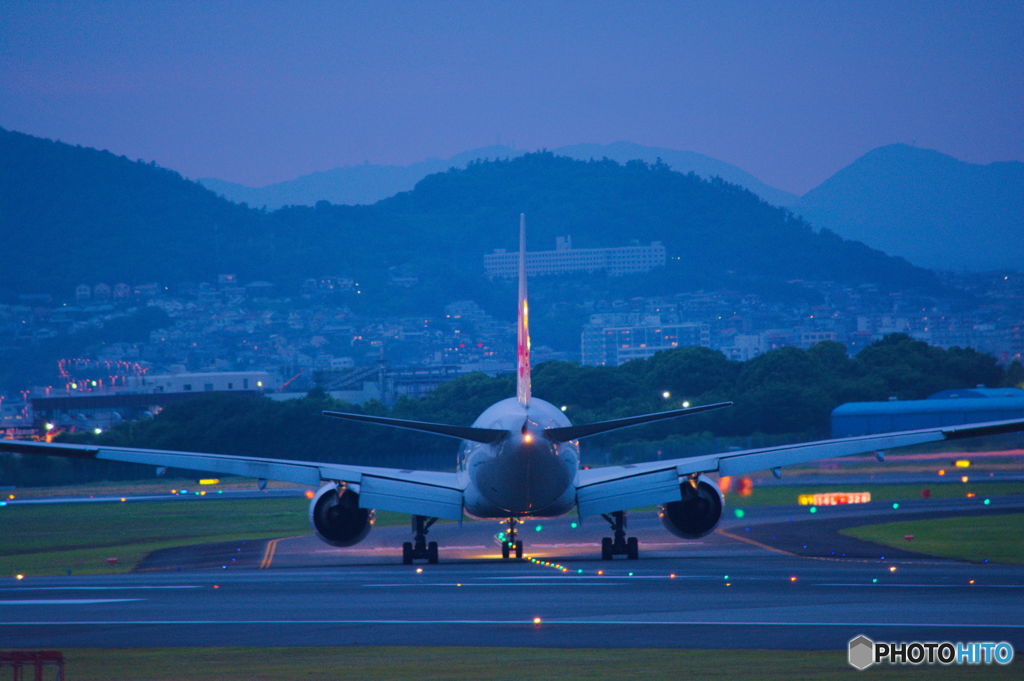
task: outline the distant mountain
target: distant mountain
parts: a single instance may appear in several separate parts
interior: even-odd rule
[[[427,175],[448,170],[453,167],[464,167],[473,160],[517,157],[525,153],[505,146],[490,146],[464,152],[447,159],[432,158],[406,166],[365,164],[346,166],[302,176],[295,179],[255,188],[214,178],[201,178],[197,180],[200,184],[230,200],[256,207],[275,209],[290,205],[312,205],[322,200],[337,204],[350,205],[371,204],[400,192],[412,189],[418,181]]]
[[[104,152],[0,130],[0,233],[6,257],[0,272],[0,296],[47,291],[66,298],[78,283],[211,281],[220,272],[236,272],[243,280],[264,279],[294,287],[306,277],[332,274],[356,277],[364,293],[354,302],[373,310],[413,315],[468,296],[482,300],[492,294],[507,302],[503,284],[485,282],[481,256],[497,247],[514,248],[516,215],[528,213],[531,249],[550,247],[557,235],[572,234],[576,248],[616,246],[633,241],[662,241],[673,258],[666,269],[633,278],[579,277],[550,285],[565,286],[553,299],[564,301],[627,295],[650,295],[724,285],[762,291],[801,279],[877,284],[886,288],[935,287],[933,274],[827,231],[817,232],[784,209],[770,206],[749,191],[719,179],[709,181],[672,171],[667,165],[631,161],[623,165],[610,160],[583,162],[543,152],[499,161],[478,162],[424,178],[412,189],[370,206],[296,206],[270,213],[234,204],[168,170]],[[394,271],[417,280],[415,287],[395,288],[389,276]]]
[[[605,157],[623,163],[632,160],[642,160],[652,164],[659,159],[676,171],[682,173],[693,173],[706,179],[718,177],[728,182],[745,188],[772,204],[778,206],[789,206],[797,201],[798,196],[767,185],[751,174],[737,167],[719,160],[694,152],[644,146],[627,142],[617,142],[608,145],[584,144],[561,147],[552,151],[557,155],[566,156],[580,160],[598,160]]]
[[[289,205],[312,205],[321,200],[339,204],[370,204],[400,192],[412,189],[418,181],[431,174],[454,168],[465,168],[471,161],[520,157],[527,152],[504,146],[490,146],[464,152],[447,159],[430,159],[407,166],[365,164],[338,168],[303,176],[292,180],[255,188],[213,178],[198,179],[204,186],[233,201],[247,203],[252,206],[274,209]],[[769,186],[741,169],[721,161],[693,152],[642,146],[627,141],[604,145],[583,144],[562,147],[552,150],[554,154],[581,160],[608,158],[623,163],[632,160],[641,160],[653,163],[659,158],[674,170],[683,173],[692,172],[704,178],[718,177],[746,188],[775,205],[789,205],[796,202],[796,196]]]
[[[799,199],[792,209],[816,226],[828,228],[847,238],[858,240],[926,267],[948,270],[988,270],[1004,268],[1021,269],[1024,262],[1024,162],[1005,162],[982,165],[967,163],[938,152],[904,145],[893,145],[875,148]]]

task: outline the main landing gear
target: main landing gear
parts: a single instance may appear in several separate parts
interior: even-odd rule
[[[436,522],[437,518],[430,518],[418,515],[412,515],[412,527],[414,534],[414,542],[403,542],[403,564],[410,565],[414,560],[424,559],[431,564],[436,564],[438,560],[438,546],[436,541],[426,542],[426,536],[431,526]]]
[[[624,555],[631,560],[638,560],[638,541],[636,537],[626,537],[626,515],[624,511],[618,511],[611,514],[601,514],[610,523],[614,537],[602,537],[601,548],[601,560],[612,560],[615,556]]]
[[[516,527],[519,523],[518,518],[508,518],[507,523],[508,528],[505,533],[505,539],[502,543],[502,558],[508,560],[513,554],[516,559],[521,559],[523,555],[523,542],[517,538],[517,532]]]

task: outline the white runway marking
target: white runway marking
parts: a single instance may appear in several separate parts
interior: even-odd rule
[[[493,583],[484,584],[478,583],[456,583],[404,583],[382,584],[367,584],[361,585],[365,588],[408,588],[441,587],[464,588],[474,587],[497,588],[507,588],[508,585]],[[564,582],[560,584],[549,582],[517,582],[515,586],[530,586],[545,587],[554,586],[558,587],[565,586],[582,586],[586,587],[591,586],[602,586],[597,582]],[[613,585],[619,586],[617,582]]]
[[[1014,584],[969,584],[965,583],[959,584],[923,584],[875,583],[817,583],[813,586],[844,587],[887,588],[978,588],[982,587],[991,588],[1004,588],[1017,589],[1024,588],[1024,585]]]
[[[532,619],[489,620],[481,619],[426,619],[422,620],[404,619],[319,619],[285,620],[242,620],[105,620],[0,622],[0,627],[51,626],[140,626],[148,625],[163,626],[183,625],[187,626],[260,625],[475,625],[522,625],[535,626]],[[906,622],[832,622],[748,621],[620,620],[589,619],[585,620],[561,620],[545,618],[543,626],[620,626],[629,625],[652,626],[743,626],[766,627],[852,627],[896,628],[901,627],[992,629],[1024,629],[1024,624],[934,623]]]
[[[110,591],[133,590],[163,590],[186,589],[198,589],[203,587],[196,585],[169,585],[165,586],[155,585],[150,586],[142,585],[133,585],[131,586],[72,586],[38,587],[32,586],[0,588],[0,591],[12,591],[16,592],[27,591]]]
[[[8,600],[0,601],[0,606],[9,605],[87,605],[117,603],[140,601],[145,599],[55,599],[53,600]]]

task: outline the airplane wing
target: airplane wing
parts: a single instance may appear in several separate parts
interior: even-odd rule
[[[681,500],[680,481],[691,475],[703,473],[717,473],[728,476],[810,462],[815,460],[852,455],[925,443],[979,436],[1024,431],[1024,419],[876,434],[764,448],[720,453],[660,461],[605,467],[579,471],[577,482],[577,501],[580,515],[592,515]]]
[[[409,470],[317,462],[191,452],[10,440],[0,440],[0,452],[98,459],[251,477],[262,479],[292,482],[315,487],[328,482],[345,483],[359,492],[361,507],[461,520],[463,491],[454,473]]]

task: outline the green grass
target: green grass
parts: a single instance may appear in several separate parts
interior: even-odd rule
[[[64,574],[69,570],[76,574],[129,572],[146,555],[155,550],[179,546],[241,540],[258,540],[310,533],[307,516],[309,502],[303,497],[292,498],[244,499],[205,498],[149,503],[89,503],[58,505],[12,505],[0,508],[0,576],[22,574],[38,576]],[[377,513],[378,526],[408,522],[408,517],[400,514]],[[108,564],[107,558],[119,558],[116,565]]]
[[[897,522],[867,525],[841,530],[842,534],[889,546],[933,556],[976,561],[987,559],[994,562],[1024,564],[1024,542],[1019,541],[1024,534],[1024,514],[1016,513]],[[907,541],[904,535],[914,535],[913,541]]]
[[[67,679],[105,679],[111,681],[236,681],[287,681],[306,679],[405,681],[471,681],[492,680],[538,681],[659,681],[682,678],[689,679],[763,681],[810,681],[857,678],[922,680],[943,679],[1019,679],[1020,666],[913,666],[872,667],[865,677],[847,664],[845,650],[823,651],[494,648],[449,647],[259,648],[122,649],[118,650],[79,649],[65,650]]]
[[[963,498],[968,492],[974,492],[979,497],[1019,494],[1024,494],[1024,482],[976,482],[961,483],[958,479],[954,482],[944,482],[932,484],[822,484],[791,486],[767,485],[755,486],[750,496],[742,497],[732,491],[727,494],[727,505],[734,507],[759,506],[796,505],[798,495],[805,494],[835,492],[871,492],[872,500],[889,501],[923,499],[922,490],[929,489],[931,499]]]

